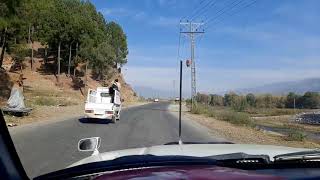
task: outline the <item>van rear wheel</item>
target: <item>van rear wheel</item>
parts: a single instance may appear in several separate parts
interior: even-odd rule
[[[112,123],[116,123],[116,117],[114,116],[112,116],[112,120],[111,118]]]
[[[116,120],[119,121],[120,120],[120,116],[119,112],[116,112],[117,115]]]

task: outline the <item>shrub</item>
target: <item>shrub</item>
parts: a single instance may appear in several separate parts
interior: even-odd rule
[[[304,141],[306,137],[306,136],[302,131],[295,129],[290,129],[286,138],[288,139],[286,140],[293,141]]]
[[[208,112],[208,110],[206,106],[200,104],[196,104],[192,109],[191,107],[191,113],[196,114],[207,114]]]
[[[246,113],[239,112],[227,111],[229,112],[224,112],[220,114],[221,121],[222,120],[224,120],[229,122],[233,124],[240,125],[251,125],[252,123],[252,122],[249,115]]]
[[[305,133],[304,132],[304,128],[298,125],[286,123],[286,124],[283,125],[284,128],[288,129],[288,133],[286,137],[286,140],[291,141],[304,141],[306,137]]]
[[[196,114],[204,114],[210,117],[213,117],[219,120],[227,121],[233,124],[238,125],[246,125],[251,126],[253,123],[250,118],[250,116],[246,113],[240,112],[236,112],[230,109],[218,109],[208,106],[206,106],[198,104],[198,105],[194,107],[191,111],[191,113]]]

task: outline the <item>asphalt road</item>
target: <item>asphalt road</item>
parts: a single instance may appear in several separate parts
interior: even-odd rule
[[[81,138],[98,136],[102,138],[100,152],[156,145],[160,145],[169,142],[178,141],[178,121],[177,117],[168,111],[168,103],[160,103],[155,103],[124,109],[121,114],[121,120],[114,124],[103,121],[89,121],[81,117],[81,112],[79,112],[79,117],[71,119],[61,120],[31,124],[10,129],[13,140],[23,165],[29,177],[34,177],[42,174],[61,169],[91,154],[77,151],[77,143]],[[209,142],[222,140],[211,136],[209,130],[192,121],[183,119],[182,124],[182,141]]]

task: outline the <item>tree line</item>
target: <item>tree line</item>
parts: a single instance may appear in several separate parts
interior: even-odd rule
[[[107,22],[101,13],[97,11],[93,4],[89,1],[85,0],[2,0],[0,4],[0,43],[1,47],[0,68],[3,62],[5,52],[13,55],[14,60],[18,62],[24,60],[25,56],[31,56],[31,69],[34,56],[33,45],[35,41],[41,42],[44,47],[44,59],[46,63],[48,57],[53,56],[55,60],[55,73],[59,75],[63,71],[62,67],[66,67],[65,72],[70,75],[71,66],[76,66],[80,63],[85,63],[89,62],[89,66],[97,79],[101,80],[110,68],[121,66],[127,62],[127,56],[128,52],[126,36],[121,26],[114,22]]]
[[[235,93],[231,92],[223,96],[215,94],[207,94],[197,93],[196,99],[198,103],[205,104],[213,106],[224,106],[231,107],[237,111],[243,111],[248,108],[252,107],[257,108],[298,108],[313,109],[320,108],[320,94],[317,92],[307,92],[303,95],[301,95],[291,92],[284,96],[274,96],[270,94],[260,95],[255,95],[251,93],[244,95],[239,95]]]

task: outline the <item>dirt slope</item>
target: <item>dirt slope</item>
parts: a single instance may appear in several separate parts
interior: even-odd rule
[[[10,95],[11,88],[18,85],[21,74],[23,74],[23,91],[26,106],[34,109],[29,117],[31,118],[51,116],[50,112],[55,112],[64,113],[63,109],[69,109],[65,106],[78,106],[82,107],[86,98],[87,91],[88,87],[94,89],[98,86],[102,86],[99,81],[93,80],[89,74],[87,78],[87,87],[83,87],[79,88],[79,86],[75,85],[75,79],[67,76],[67,74],[63,73],[58,77],[59,81],[57,81],[57,77],[52,73],[45,69],[43,58],[39,57],[36,52],[33,65],[33,70],[31,70],[30,58],[26,58],[24,62],[25,69],[21,70],[9,71],[14,68],[12,58],[6,54],[2,68],[0,70],[0,107],[5,105]],[[124,100],[124,104],[131,104],[137,101],[138,98],[136,97],[134,92],[130,85],[126,83],[122,75],[115,70],[112,70],[111,74],[107,82],[103,83],[105,85],[110,85],[117,77],[122,86],[121,91],[122,97]],[[78,67],[76,73],[78,77],[80,76],[81,81],[84,82],[86,77],[80,75],[85,73],[79,71],[84,68]],[[36,51],[42,46],[38,43],[34,46]]]

